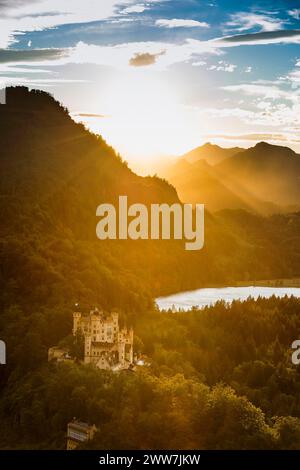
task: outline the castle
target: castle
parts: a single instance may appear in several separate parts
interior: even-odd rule
[[[133,330],[125,328],[120,329],[119,324],[119,318],[118,313],[113,313],[107,314],[94,308],[89,314],[85,315],[80,312],[73,312],[73,336],[80,332],[84,335],[84,363],[87,364],[91,363],[96,365],[100,369],[118,370],[131,368],[133,364]]]
[[[87,423],[76,420],[74,417],[72,422],[68,423],[67,428],[67,450],[73,450],[77,448],[81,444],[88,441],[92,440],[97,429],[95,425],[91,426]]]

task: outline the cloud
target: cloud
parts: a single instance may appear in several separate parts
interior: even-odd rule
[[[222,55],[222,49],[230,47],[236,47],[244,45],[260,45],[285,43],[300,43],[300,30],[290,30],[265,33],[260,33],[230,36],[203,41],[192,39],[187,39],[181,43],[173,43],[149,41],[145,42],[133,42],[114,45],[100,45],[88,44],[81,41],[77,43],[75,47],[61,50],[57,49],[24,50],[6,51],[0,49],[0,62],[11,63],[19,63],[28,64],[48,61],[52,65],[63,65],[67,63],[89,63],[123,69],[129,66],[151,66],[160,69],[165,69],[172,65],[191,61],[195,64],[203,65],[201,56],[209,54]],[[213,69],[231,72],[236,68],[233,64],[220,64]]]
[[[215,138],[227,140],[248,141],[259,141],[290,142],[299,143],[300,139],[294,137],[289,134],[284,134],[262,133],[254,133],[252,134],[237,135],[221,134],[214,134],[206,136],[209,138]]]
[[[5,15],[5,12],[9,11],[13,8],[17,8],[39,2],[41,0],[0,0],[0,9],[1,15]]]
[[[296,86],[300,86],[300,71],[298,70],[296,70],[289,73],[288,78],[292,84],[292,85]]]
[[[282,133],[283,131],[295,134],[295,138],[299,138],[299,129],[300,123],[299,119],[300,113],[300,107],[299,100],[295,101],[295,102],[287,104],[277,103],[279,104],[273,103],[272,106],[266,109],[261,109],[257,106],[255,110],[251,109],[245,109],[236,107],[224,108],[199,108],[198,113],[199,117],[205,119],[211,118],[216,119],[236,120],[240,123],[246,124],[248,128],[254,126],[258,129],[265,127],[274,129],[277,132]]]
[[[141,13],[148,9],[150,7],[145,4],[137,4],[125,8],[121,13],[126,15],[128,14],[137,13]]]
[[[101,46],[79,42],[70,52],[68,62],[83,63],[92,63],[120,68],[131,66],[154,66],[160,69],[164,69],[174,64],[192,61],[193,65],[205,65],[206,58],[203,60],[201,56],[209,54],[218,55],[222,55],[222,49],[244,45],[261,45],[277,43],[300,43],[300,30],[294,30],[292,31],[283,31],[267,33],[261,33],[231,36],[204,41],[193,39],[187,39],[181,43],[153,42],[149,41],[147,42],[125,43],[112,46]],[[232,72],[237,66],[220,60],[217,65],[212,68],[218,71],[222,71]],[[248,67],[245,71],[250,72],[251,68]]]
[[[62,58],[67,57],[69,51],[62,49],[44,49],[22,50],[0,49],[0,64],[9,63],[18,63],[50,61],[54,60],[58,60]]]
[[[12,66],[16,64],[31,65],[44,65],[58,66],[72,63],[75,64],[92,64],[110,67],[117,69],[128,69],[129,66],[135,67],[148,66],[155,67],[156,70],[164,70],[173,65],[179,63],[189,62],[191,60],[195,61],[203,54],[212,54],[217,55],[221,54],[216,45],[208,41],[200,41],[192,39],[188,39],[181,44],[161,42],[137,42],[125,43],[114,45],[101,45],[87,44],[81,41],[77,43],[75,47],[62,49],[0,50],[0,62],[8,64]]]
[[[275,31],[283,27],[286,21],[279,19],[269,15],[244,12],[240,12],[232,15],[230,21],[226,23],[226,25],[232,27],[241,32],[249,30],[256,27],[259,27],[261,31],[268,32]]]
[[[78,117],[96,118],[105,118],[109,116],[102,114],[86,113],[73,113],[73,116]]]
[[[237,65],[228,63],[222,60],[220,60],[217,65],[212,65],[207,69],[210,70],[221,71],[228,72],[232,73],[237,67]]]
[[[205,28],[209,28],[209,24],[205,22],[200,22],[195,20],[181,19],[158,19],[155,24],[160,27],[171,28],[182,28],[180,27],[191,28],[198,27]]]
[[[54,78],[52,79],[30,78],[22,76],[18,77],[4,76],[0,76],[0,88],[9,86],[13,85],[15,86],[20,85],[20,86],[29,84],[28,85],[32,87],[36,87],[40,88],[45,86],[50,87],[61,84],[83,83],[87,82],[86,80],[72,79]]]
[[[37,64],[62,65],[69,63],[88,63],[112,67],[119,69],[124,69],[129,67],[150,66],[163,70],[175,64],[189,62],[193,64],[203,65],[207,54],[221,55],[224,48],[248,45],[285,44],[300,44],[300,30],[283,30],[274,32],[266,32],[229,36],[203,41],[192,39],[187,39],[181,43],[155,42],[156,41],[122,43],[115,45],[100,45],[88,44],[80,41],[72,48],[60,49],[52,49],[0,50],[0,63],[12,64]],[[236,65],[220,61],[216,66],[212,66],[211,70],[233,72]],[[298,72],[289,77],[296,83],[298,79]]]
[[[291,9],[293,10],[289,10],[288,13],[289,15],[298,20],[300,19],[300,9]]]
[[[300,30],[299,29],[295,30],[283,30],[268,32],[253,33],[238,35],[227,36],[222,38],[218,38],[211,41],[215,42],[219,47],[227,47],[245,45],[265,45],[269,44],[290,43],[300,43]]]
[[[300,71],[299,69],[300,65],[300,61],[298,58],[296,61],[294,70],[293,70],[284,77],[281,77],[281,80],[289,82],[292,86],[293,89],[298,88],[296,87],[300,86]]]
[[[156,63],[157,58],[165,54],[165,50],[161,52],[156,54],[144,53],[137,53],[131,58],[129,62],[130,66],[137,67],[147,66],[152,65]]]
[[[196,61],[192,63],[192,66],[196,67],[199,66],[203,66],[207,64],[207,62],[202,60],[198,61]]]
[[[121,11],[122,7],[129,7],[139,3],[135,0],[103,0],[99,1],[91,0],[27,0],[0,0],[0,47],[4,48],[8,47],[11,43],[17,40],[17,36],[26,32],[37,31],[66,24],[71,24],[93,22],[99,20],[105,20],[116,16]],[[147,6],[156,1],[154,0],[147,0]]]
[[[248,84],[230,85],[221,87],[221,89],[235,93],[238,92],[248,95],[253,96],[257,96],[262,97],[265,99],[283,99],[291,101],[294,101],[300,97],[294,93],[289,91],[283,90],[276,86],[271,86],[256,84],[250,83],[252,84]]]
[[[135,67],[144,66],[150,66],[159,70],[164,70],[170,66],[179,63],[187,62],[193,59],[204,53],[219,54],[218,50],[215,46],[208,42],[189,39],[180,44],[160,42],[145,42],[127,43],[110,46],[106,46],[90,45],[83,42],[79,42],[76,47],[71,49],[68,58],[61,60],[61,63],[90,63],[113,67],[119,69],[125,69],[129,66]]]

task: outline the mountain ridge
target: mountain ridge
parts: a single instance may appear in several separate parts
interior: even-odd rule
[[[222,161],[222,160],[242,151],[244,150],[238,147],[230,148],[223,148],[217,145],[208,142],[203,145],[194,149],[179,157],[179,159],[184,159],[191,163],[195,163],[197,161],[202,160],[206,160],[209,164],[213,165],[218,163]]]
[[[195,203],[201,201],[206,204],[208,210],[215,212],[219,210],[240,208],[266,215],[300,209],[300,193],[298,180],[300,173],[300,156],[288,147],[277,146],[264,142],[259,142],[253,147],[236,152],[236,148],[223,150],[229,151],[226,157],[222,156],[217,163],[211,164],[209,158],[197,160],[193,162],[187,161],[185,157],[181,158],[166,171],[165,175],[176,188],[180,197],[183,201]],[[202,151],[208,146],[203,146]],[[217,146],[218,151],[222,148]]]

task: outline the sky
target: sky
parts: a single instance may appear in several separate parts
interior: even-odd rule
[[[0,86],[20,84],[50,92],[67,107],[75,120],[83,122],[93,131],[102,135],[129,163],[132,168],[140,172],[153,171],[167,157],[178,156],[208,141],[226,147],[236,146],[249,147],[262,140],[278,145],[287,145],[300,153],[300,1],[276,0],[238,1],[222,0],[0,0]]]

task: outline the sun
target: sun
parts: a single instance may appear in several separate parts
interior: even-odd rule
[[[105,115],[104,119],[97,120],[93,119],[88,121],[88,126],[95,132],[101,133],[108,142],[115,147],[118,152],[132,163],[138,163],[141,167],[141,158],[145,166],[152,160],[157,159],[164,155],[176,155],[184,152],[195,138],[195,130],[192,125],[190,115],[181,100],[181,93],[161,74],[153,73],[143,70],[134,70],[129,72],[123,73],[108,84],[101,99],[101,113]]]

